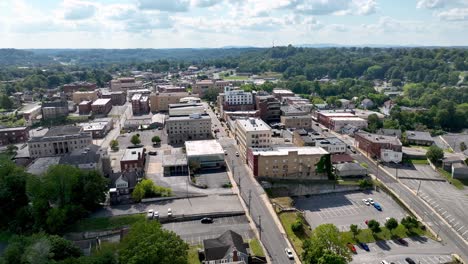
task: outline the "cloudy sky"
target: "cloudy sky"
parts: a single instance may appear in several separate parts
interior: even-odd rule
[[[0,0],[0,48],[173,48],[196,47],[251,46],[267,46],[276,45],[330,43],[352,45],[371,44],[424,45],[468,45],[468,0],[92,0]]]

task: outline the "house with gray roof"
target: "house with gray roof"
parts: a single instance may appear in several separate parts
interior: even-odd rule
[[[419,131],[413,131],[407,130],[406,133],[407,142],[410,144],[415,145],[420,145],[429,146],[433,144],[434,142],[429,132]]]
[[[203,240],[203,244],[205,256],[203,263],[207,264],[216,263],[243,263],[248,264],[249,258],[249,247],[248,243],[244,243],[242,236],[231,230],[228,230],[219,237],[218,238],[210,239]]]
[[[349,163],[341,163],[334,165],[335,169],[335,174],[340,177],[358,177],[367,175],[367,169],[361,166],[360,164],[351,162]]]

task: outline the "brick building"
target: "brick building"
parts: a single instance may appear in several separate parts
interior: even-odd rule
[[[91,113],[92,109],[91,104],[92,106],[92,101],[81,101],[78,106],[79,114],[82,115],[89,115]]]
[[[22,143],[28,141],[29,137],[29,131],[28,127],[13,127],[11,128],[1,128],[0,131],[0,146],[4,146],[6,145]]]
[[[132,109],[133,115],[139,115],[148,114],[150,110],[148,96],[140,94],[134,94],[132,97],[131,101],[132,105]]]
[[[92,106],[92,111],[93,115],[98,116],[105,116],[111,111],[112,107],[111,99],[104,99],[100,98],[102,99],[98,99],[92,103],[91,108]]]
[[[142,171],[144,170],[145,162],[145,152],[146,152],[145,148],[132,148],[130,149],[125,149],[125,153],[120,161],[121,170],[122,172],[127,171]]]
[[[279,122],[281,113],[280,107],[281,107],[280,103],[278,99],[271,95],[266,95],[259,93],[255,96],[256,111],[257,110],[259,110],[260,118],[264,121],[268,123],[273,122]]]
[[[123,105],[126,103],[126,99],[127,95],[125,91],[115,91],[111,92],[105,91],[107,92],[102,92],[101,97],[102,98],[107,99],[111,99],[111,103],[113,106],[118,105]]]
[[[355,146],[361,149],[366,152],[368,156],[379,159],[385,162],[393,162],[398,163],[402,161],[402,144],[397,137],[374,134],[369,133],[365,132],[359,132],[355,134]]]
[[[70,97],[74,92],[81,91],[94,91],[97,87],[96,83],[84,82],[75,82],[67,84],[66,84],[62,86],[62,89],[65,94]]]

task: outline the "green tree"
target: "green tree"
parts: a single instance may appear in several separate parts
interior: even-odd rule
[[[373,184],[371,180],[369,179],[362,179],[357,183],[359,183],[359,187],[362,189],[368,189],[373,187]]]
[[[317,264],[344,264],[348,263],[346,259],[344,257],[332,252],[327,251],[319,258]]]
[[[390,231],[391,234],[392,232],[392,231],[398,227],[398,221],[396,219],[392,217],[393,218],[388,219],[385,223],[385,227]]]
[[[309,240],[304,241],[303,248],[302,258],[304,263],[318,263],[320,258],[322,258],[325,254],[329,253],[343,258],[347,261],[351,260],[350,250],[346,247],[346,243],[343,238],[341,234],[336,226],[332,224],[322,224],[315,228]]]
[[[203,98],[208,101],[213,102],[215,102],[219,93],[217,89],[215,88],[210,88],[206,91],[205,92]]]
[[[151,140],[153,143],[159,144],[161,141],[160,137],[158,136],[153,136]]]
[[[150,179],[144,179],[136,185],[132,193],[132,198],[136,201],[140,201],[144,198],[158,197],[161,196],[165,197],[173,195],[172,194],[171,188],[167,188],[155,185]]]
[[[13,108],[13,103],[12,101],[7,95],[3,94],[2,96],[1,94],[0,101],[0,108],[6,109],[8,110]]]
[[[138,134],[136,134],[132,136],[130,141],[134,146],[135,144],[135,146],[140,144],[141,142],[140,138]]]
[[[444,157],[444,151],[439,147],[435,145],[431,145],[427,151],[426,156],[431,162],[436,163],[443,159]]]
[[[8,145],[6,151],[7,154],[11,155],[15,155],[18,149],[18,147],[14,145]]]
[[[377,115],[378,114],[372,114],[368,116],[368,129],[370,132],[375,133],[378,129],[383,127],[383,123],[382,122]]]
[[[357,225],[353,224],[350,225],[350,230],[353,234],[353,238],[357,238],[356,237],[360,232],[361,231]]]
[[[111,139],[110,145],[111,149],[115,151],[117,151],[119,148],[119,144],[117,140],[113,139],[112,141]]]
[[[373,234],[378,233],[381,231],[380,224],[378,221],[374,220],[371,220],[368,222],[368,226],[370,230],[371,230]]]
[[[401,220],[401,224],[408,230],[410,230],[414,228],[418,227],[419,224],[416,218],[409,216],[407,216]]]
[[[120,263],[136,264],[140,263],[155,264],[164,264],[168,263],[179,264],[187,264],[187,255],[188,245],[177,235],[173,232],[162,229],[158,221],[142,221],[136,223],[130,228],[130,232],[124,238],[118,252]]]
[[[294,233],[299,234],[303,232],[304,230],[304,226],[303,221],[299,218],[291,224],[291,228]]]
[[[86,210],[91,211],[96,209],[100,207],[102,203],[104,203],[106,199],[106,192],[108,189],[108,180],[102,176],[99,172],[94,170],[90,171],[82,171],[79,177],[77,186],[79,189],[75,191],[76,193],[75,198],[77,199],[74,203],[79,204]]]
[[[461,142],[459,146],[459,147],[462,152],[466,150],[467,148],[466,143],[465,142]]]

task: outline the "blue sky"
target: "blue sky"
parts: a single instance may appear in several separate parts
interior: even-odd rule
[[[271,46],[274,41],[276,45],[330,43],[350,45],[375,44],[410,45],[468,45],[468,0],[98,0],[0,0],[0,48],[165,48],[243,46]]]

